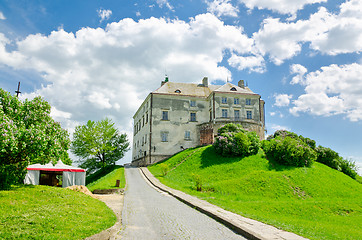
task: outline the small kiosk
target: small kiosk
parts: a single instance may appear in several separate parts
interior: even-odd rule
[[[26,184],[38,185],[59,186],[66,187],[74,185],[85,185],[86,170],[81,168],[75,167],[69,165],[65,165],[60,159],[55,166],[50,163],[44,165],[38,164],[29,165],[27,168],[27,173],[25,177],[24,182]],[[60,186],[60,179],[62,183]]]

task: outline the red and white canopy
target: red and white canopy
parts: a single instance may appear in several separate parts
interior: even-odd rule
[[[33,164],[28,166],[27,169],[27,170],[44,171],[51,171],[74,172],[85,172],[86,170],[81,168],[75,167],[68,165],[64,164],[60,159],[54,167],[51,163],[49,163],[44,165],[38,164]]]

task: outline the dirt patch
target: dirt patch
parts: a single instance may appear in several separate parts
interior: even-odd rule
[[[81,192],[87,195],[94,197],[91,191],[89,191],[89,190],[86,186],[82,185],[72,185],[74,186],[70,186],[66,187],[66,189],[70,189],[77,192]]]

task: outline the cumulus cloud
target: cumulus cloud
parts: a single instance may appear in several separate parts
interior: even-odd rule
[[[219,17],[222,16],[226,16],[237,17],[238,15],[239,10],[238,7],[234,6],[230,3],[230,0],[215,0],[211,2],[206,2],[208,6],[207,11],[208,11],[214,14]]]
[[[74,33],[60,29],[52,32],[48,35],[34,34],[11,44],[16,48],[11,52],[4,47],[11,42],[4,35],[0,33],[0,63],[11,67],[20,69],[24,68],[37,70],[43,79],[43,86],[32,93],[22,94],[22,97],[32,98],[37,95],[43,96],[53,107],[52,114],[65,126],[69,129],[73,129],[75,124],[84,123],[88,120],[98,120],[105,117],[109,117],[113,119],[121,131],[132,132],[132,116],[149,92],[159,88],[166,67],[171,81],[180,82],[200,82],[204,76],[208,76],[210,80],[224,80],[231,76],[229,70],[219,64],[225,59],[225,52],[233,52],[235,56],[251,54],[253,47],[253,40],[247,37],[241,28],[226,25],[215,16],[211,14],[201,14],[187,22],[179,20],[166,20],[162,18],[155,18],[143,19],[137,22],[131,19],[126,19],[108,24],[106,28],[83,28]]]
[[[314,115],[323,116],[327,116],[339,114],[343,114],[351,121],[358,121],[362,120],[362,64],[352,63],[354,64],[343,65],[339,66],[334,64],[329,66],[322,67],[320,70],[307,74],[305,78],[306,87],[305,88],[305,93],[300,96],[293,103],[294,106],[289,111],[296,116],[300,112],[307,112]]]
[[[345,53],[360,52],[362,48],[362,1],[357,0],[353,0],[345,3],[341,4],[339,13],[335,14],[328,12],[326,8],[321,7],[317,12],[311,15],[309,19],[303,20],[299,20],[296,22],[283,22],[277,18],[268,18],[263,21],[261,29],[257,32],[253,34],[256,44],[263,55],[269,55],[270,59],[276,64],[282,64],[284,60],[292,58],[300,52],[304,43],[310,43],[310,48],[324,54],[333,55]]]
[[[290,83],[293,84],[304,84],[304,75],[308,72],[307,68],[299,64],[294,64],[290,66],[290,73],[293,75],[295,75],[292,79]]]
[[[327,2],[327,0],[292,0],[294,1],[288,0],[241,0],[239,1],[243,3],[250,9],[256,8],[261,9],[267,9],[283,14],[289,14],[294,15],[298,10],[303,9],[305,5],[324,2]]]
[[[229,65],[240,70],[248,69],[253,72],[257,72],[262,73],[266,71],[266,68],[264,58],[260,55],[257,54],[253,55],[245,56],[241,56],[234,54],[232,54],[228,61]]]
[[[98,11],[97,9],[98,15],[100,18],[100,22],[103,22],[104,20],[108,20],[111,15],[112,15],[112,11],[110,10],[103,9],[99,9]]]
[[[6,20],[6,18],[2,12],[0,10],[0,20]]]
[[[290,102],[290,100],[292,97],[292,95],[284,94],[277,94],[279,95],[275,95],[275,101],[274,106],[281,107],[289,106]]]

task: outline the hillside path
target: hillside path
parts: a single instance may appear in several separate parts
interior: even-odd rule
[[[121,239],[141,239],[145,240],[152,239],[233,239],[246,239],[209,217],[203,214],[183,203],[166,193],[152,187],[148,184],[138,168],[126,167],[125,172],[127,182],[126,191],[124,197],[124,203],[122,215],[122,229],[120,233]]]

